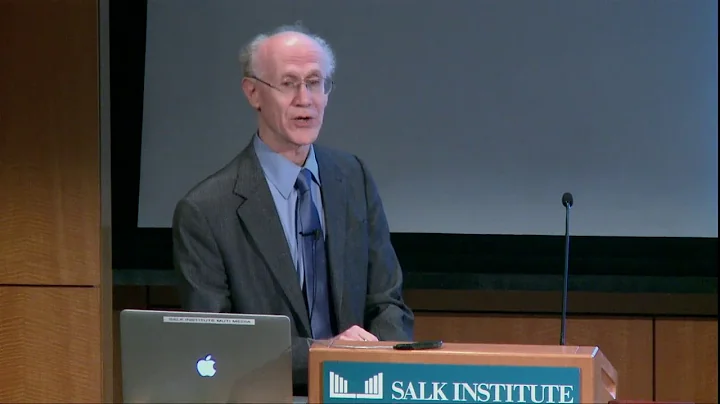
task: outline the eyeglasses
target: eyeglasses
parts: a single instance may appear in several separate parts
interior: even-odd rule
[[[334,81],[328,78],[312,78],[300,81],[292,79],[285,79],[277,86],[269,83],[255,76],[251,76],[249,77],[268,86],[286,95],[293,95],[298,93],[301,85],[304,85],[310,94],[321,95],[328,95],[334,86]]]

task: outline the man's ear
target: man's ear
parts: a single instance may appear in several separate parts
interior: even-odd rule
[[[260,107],[259,95],[258,93],[256,84],[254,80],[247,78],[243,78],[242,83],[242,88],[245,95],[250,105],[255,109],[259,111]]]

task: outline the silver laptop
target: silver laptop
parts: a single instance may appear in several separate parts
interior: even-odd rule
[[[292,403],[291,322],[287,316],[230,314],[144,310],[123,310],[120,315],[121,357],[123,402],[131,403]]]

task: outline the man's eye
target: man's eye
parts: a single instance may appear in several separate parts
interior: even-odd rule
[[[287,87],[294,87],[297,85],[293,82],[284,82],[283,81],[282,86]]]

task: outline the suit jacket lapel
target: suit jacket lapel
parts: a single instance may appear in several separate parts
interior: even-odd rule
[[[308,312],[294,265],[283,229],[275,208],[273,199],[253,147],[252,143],[238,156],[238,166],[237,177],[234,192],[243,199],[237,209],[237,213],[240,220],[246,227],[248,236],[255,241],[254,246],[260,251],[277,282],[280,286],[291,307],[297,312],[300,323],[307,333],[311,335]]]
[[[346,236],[347,232],[346,225],[347,204],[346,189],[341,170],[327,154],[323,152],[321,148],[316,147],[315,152],[322,184],[321,191],[323,199],[323,207],[325,214],[325,222],[327,231],[328,269],[332,292],[334,311],[339,321],[342,317],[341,309],[344,289],[345,251]]]

